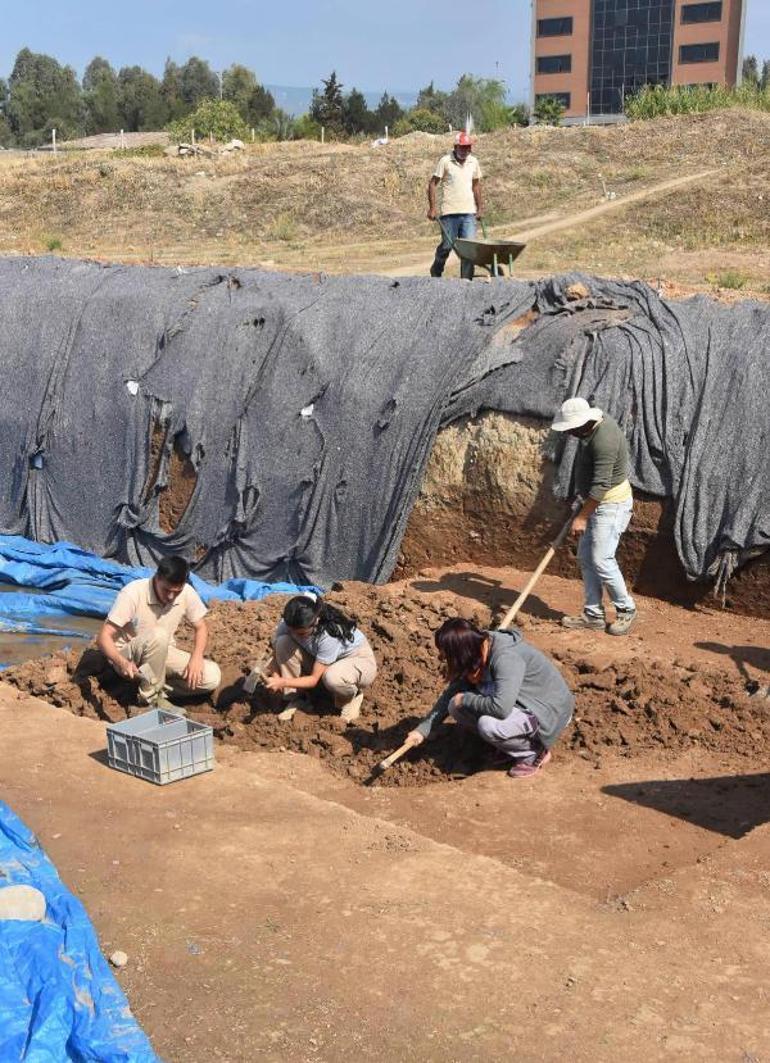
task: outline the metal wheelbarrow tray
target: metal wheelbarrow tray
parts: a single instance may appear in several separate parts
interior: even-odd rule
[[[508,266],[509,274],[512,273],[513,262],[519,257],[526,247],[525,243],[508,240],[474,240],[463,238],[459,238],[454,241],[453,248],[460,258],[470,262],[475,266],[486,268],[492,277],[499,275],[500,267]]]

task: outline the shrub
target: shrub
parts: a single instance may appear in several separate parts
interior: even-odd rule
[[[559,126],[565,113],[565,109],[557,97],[553,96],[544,96],[536,102],[533,114],[538,124],[546,125]]]
[[[416,131],[434,134],[441,134],[447,132],[448,125],[442,116],[426,108],[415,108],[398,120],[393,129],[393,136],[402,136]]]
[[[321,129],[319,124],[306,113],[294,120],[294,135],[295,139],[311,140],[320,140],[321,136]]]
[[[736,271],[728,270],[718,274],[710,274],[707,279],[721,289],[737,290],[743,289],[747,285],[748,277]]]
[[[144,157],[155,158],[164,156],[164,145],[158,143],[134,147],[124,148],[119,148],[114,150],[114,156],[119,158]]]
[[[270,228],[269,234],[272,239],[290,243],[295,240],[297,233],[297,225],[293,215],[287,212],[282,212],[275,217]]]
[[[709,112],[713,110],[740,107],[770,111],[770,91],[761,89],[758,85],[745,84],[733,90],[723,86],[679,86],[647,85],[634,95],[626,99],[625,112],[628,117],[635,120],[643,120],[666,116]]]
[[[193,129],[197,138],[212,137],[218,141],[223,142],[236,138],[245,140],[250,136],[250,132],[242,116],[234,104],[230,100],[204,99],[191,114],[170,124],[167,129],[173,141],[180,142],[189,141]]]

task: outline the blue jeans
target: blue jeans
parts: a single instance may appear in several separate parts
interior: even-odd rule
[[[601,503],[589,518],[586,531],[581,537],[577,553],[582,572],[585,596],[584,612],[593,617],[604,618],[603,594],[605,587],[615,610],[633,611],[636,605],[629,594],[615,556],[621,536],[628,526],[631,516],[633,504],[630,499],[619,503]]]
[[[475,214],[450,214],[441,216],[439,220],[442,228],[442,240],[436,249],[435,256],[430,272],[431,276],[436,277],[442,276],[446,262],[452,249],[454,240],[460,238],[473,239],[476,234],[476,219]],[[473,279],[474,271],[473,263],[461,260],[461,276],[465,279]]]

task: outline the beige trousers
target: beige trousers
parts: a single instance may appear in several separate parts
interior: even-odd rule
[[[321,681],[334,697],[335,708],[341,709],[351,700],[373,683],[377,673],[377,664],[373,653],[368,643],[326,668]],[[288,635],[283,634],[272,639],[274,658],[270,669],[287,679],[311,674],[315,663],[314,657],[300,646]],[[289,699],[297,693],[296,689],[285,688],[282,695]]]
[[[211,692],[221,683],[221,672],[219,666],[210,659],[204,659],[202,678],[199,686],[193,691],[182,677],[192,655],[174,646],[167,632],[157,627],[152,633],[135,637],[120,649],[121,655],[140,667],[139,692],[146,698],[150,697],[166,684],[179,693]]]

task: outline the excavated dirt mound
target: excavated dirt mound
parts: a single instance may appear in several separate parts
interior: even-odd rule
[[[399,745],[417,720],[426,712],[443,686],[431,636],[444,618],[460,615],[491,626],[501,619],[482,604],[471,603],[451,592],[423,593],[404,583],[381,587],[349,583],[330,594],[330,600],[358,619],[373,645],[379,664],[379,676],[366,698],[361,719],[346,727],[322,692],[314,700],[313,712],[298,712],[290,725],[277,721],[275,699],[260,689],[249,699],[241,687],[251,664],[268,654],[270,634],[287,599],[278,595],[256,604],[215,603],[211,613],[211,654],[223,667],[223,683],[211,702],[188,705],[190,717],[211,724],[220,738],[242,748],[292,750],[322,759],[330,769],[358,781],[365,781],[376,763]],[[596,761],[608,750],[629,757],[652,750],[680,750],[693,744],[709,750],[756,757],[770,752],[770,710],[766,699],[752,697],[741,679],[682,659],[669,664],[636,656],[623,660],[583,656],[562,647],[552,651],[577,699],[575,718],[560,742],[560,753]],[[3,673],[6,680],[17,687],[76,714],[115,722],[142,711],[132,703],[133,689],[102,665],[100,656],[91,648],[32,661]],[[447,722],[437,738],[403,760],[382,778],[381,785],[418,786],[449,777],[462,777],[491,764],[492,749]],[[527,630],[541,646],[547,642],[553,623],[526,617]]]

